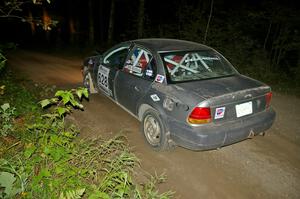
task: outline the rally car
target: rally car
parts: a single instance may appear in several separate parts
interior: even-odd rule
[[[101,55],[89,57],[83,62],[83,84],[92,93],[101,92],[118,104],[141,122],[141,130],[148,144],[156,150],[164,150],[176,145],[195,150],[205,150],[218,148],[238,142],[264,132],[270,128],[275,118],[275,113],[270,104],[272,96],[271,88],[263,83],[240,74],[222,55],[215,50],[207,46],[193,42],[173,39],[141,39],[124,42],[113,47]]]

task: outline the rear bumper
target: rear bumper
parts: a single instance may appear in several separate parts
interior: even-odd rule
[[[243,140],[248,138],[251,132],[252,132],[256,135],[270,128],[274,122],[276,114],[272,108],[268,108],[270,109],[264,111],[248,117],[242,118],[236,121],[227,122],[220,124],[211,124],[195,127],[185,124],[170,121],[169,126],[171,138],[177,145],[193,150],[206,150],[213,149],[232,144]]]

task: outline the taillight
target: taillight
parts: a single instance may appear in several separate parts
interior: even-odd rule
[[[209,107],[195,107],[191,113],[188,118],[188,122],[192,124],[202,124],[211,122],[211,112]]]
[[[267,93],[265,97],[266,101],[266,107],[267,109],[270,105],[272,97],[272,92],[268,92],[270,93]]]

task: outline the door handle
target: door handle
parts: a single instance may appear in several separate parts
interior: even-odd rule
[[[138,93],[140,90],[138,86],[134,86],[134,88]]]

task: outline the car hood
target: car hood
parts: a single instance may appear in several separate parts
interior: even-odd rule
[[[259,87],[264,85],[264,84],[256,80],[246,77],[242,75],[236,75],[232,76],[226,77],[204,80],[181,83],[176,84],[177,87],[181,87],[184,90],[191,92],[205,99],[207,99],[213,97],[219,96],[230,93],[248,89],[255,88]]]

